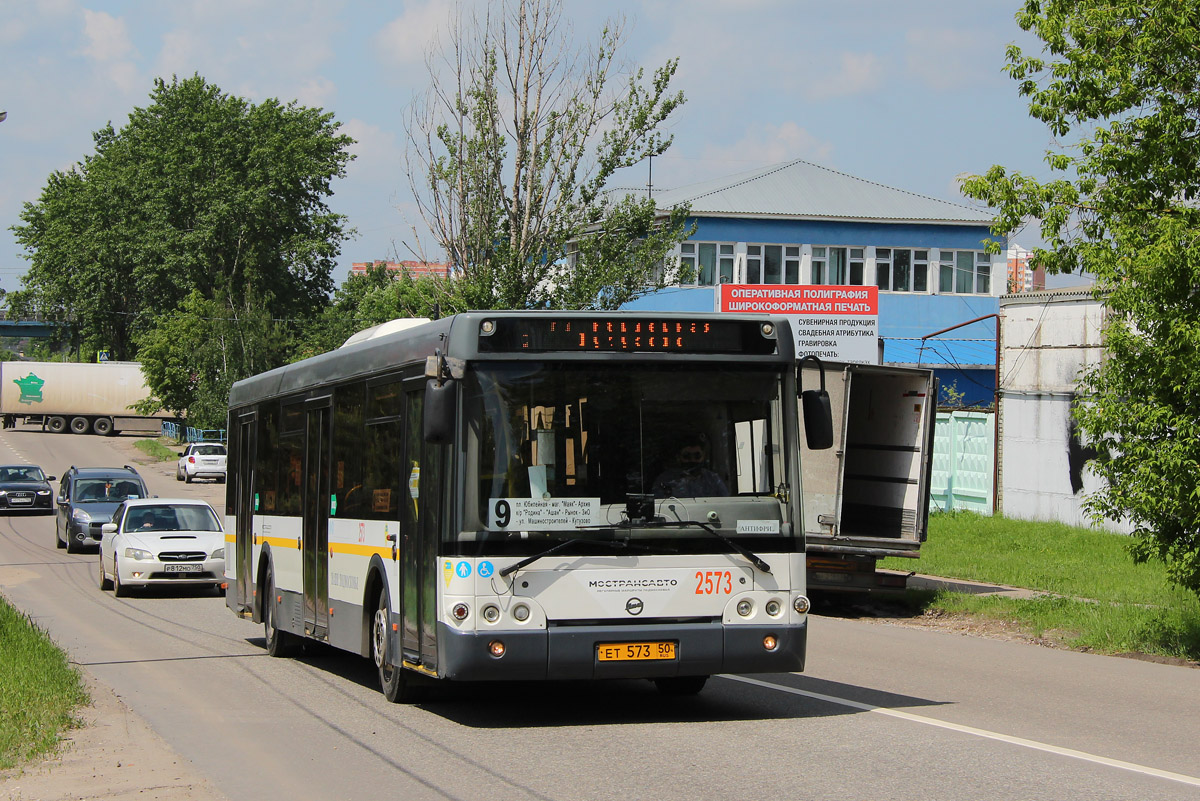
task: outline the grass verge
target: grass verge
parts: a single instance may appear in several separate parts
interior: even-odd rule
[[[920,560],[890,559],[881,561],[880,567],[1014,586],[1051,593],[1044,597],[1025,599],[946,592],[911,597],[925,609],[1014,624],[1025,634],[1069,647],[1107,653],[1135,652],[1200,662],[1200,597],[1169,584],[1161,563],[1134,564],[1127,551],[1127,536],[1060,524],[1017,521],[962,512],[930,515],[928,541],[923,545]]]
[[[0,770],[6,770],[48,754],[58,746],[63,731],[76,724],[75,710],[91,701],[79,671],[69,663],[66,654],[54,644],[42,629],[0,597]]]
[[[143,439],[135,442],[134,446],[156,461],[173,461],[179,459],[179,453],[167,446],[164,442],[159,439]]]

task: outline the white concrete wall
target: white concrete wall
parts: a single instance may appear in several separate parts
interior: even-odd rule
[[[1092,525],[1082,508],[1086,495],[1100,486],[1100,480],[1084,465],[1086,452],[1074,435],[1071,410],[1081,371],[1097,362],[1102,356],[1101,328],[1104,310],[1088,290],[1073,289],[1006,296],[1000,300],[1001,340],[1000,507],[1003,515],[1019,519],[1057,521],[1073,525]],[[1109,521],[1104,528],[1127,533],[1131,529],[1124,521]]]

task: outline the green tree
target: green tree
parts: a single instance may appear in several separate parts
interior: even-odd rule
[[[1034,251],[1034,261],[1055,273],[1082,269],[1095,275],[1097,295],[1106,305],[1105,358],[1081,377],[1086,399],[1076,411],[1080,429],[1101,454],[1092,464],[1106,485],[1086,500],[1094,519],[1130,519],[1136,535],[1131,546],[1135,559],[1162,558],[1173,581],[1200,593],[1200,346],[1200,260],[1195,258],[1200,226],[1200,0],[1028,0],[1016,18],[1023,29],[1034,32],[1045,44],[1041,55],[1027,55],[1015,46],[1009,48],[1007,69],[1029,101],[1030,114],[1046,123],[1055,140],[1067,143],[1046,154],[1054,178],[1042,181],[997,167],[964,182],[965,192],[998,208],[997,233],[1016,231],[1028,217],[1040,220],[1046,247]]]
[[[308,320],[327,305],[334,261],[350,232],[326,204],[333,179],[344,175],[351,138],[340,134],[330,113],[272,99],[254,105],[196,77],[155,82],[148,107],[134,109],[120,132],[111,123],[94,135],[96,151],[70,170],[52,173],[37,203],[26,204],[15,232],[31,265],[20,290],[9,295],[9,306],[18,313],[35,311],[71,320],[73,339],[84,353],[107,347],[117,359],[139,358],[139,344],[178,327],[175,318],[197,308],[194,296],[212,303],[203,319]],[[271,368],[287,359],[278,337],[251,343],[263,326],[243,327],[228,347],[248,347],[247,353],[226,359],[231,371],[213,385],[202,371],[200,385],[210,392],[242,376],[237,370]],[[155,392],[169,398],[168,385],[150,382]],[[196,399],[179,401],[173,408],[194,408]]]
[[[389,271],[382,262],[368,267],[364,274],[352,274],[335,293],[331,305],[303,333],[293,355],[297,360],[338,348],[355,332],[398,318],[429,317],[443,313],[443,306],[450,298],[446,282],[427,276],[416,277],[405,271]]]
[[[652,199],[623,196],[608,186],[615,173],[666,151],[672,141],[660,128],[685,97],[668,89],[678,61],[671,60],[646,81],[642,69],[620,77],[617,57],[624,38],[620,22],[609,23],[591,50],[582,49],[568,37],[559,0],[495,0],[484,5],[482,15],[458,20],[444,49],[429,56],[431,87],[409,119],[408,175],[422,218],[451,263],[455,279],[446,286],[448,312],[471,308],[613,308],[648,290],[676,281],[678,271],[662,258],[689,233],[686,207],[658,213]]]
[[[205,298],[199,290],[194,290],[181,304],[176,313],[160,316],[157,324],[139,337],[139,356],[147,382],[154,393],[141,410],[148,414],[162,408],[187,418],[190,424],[204,428],[225,428],[229,388],[235,380],[278,366],[282,355],[289,351],[291,339],[286,324],[271,318],[264,305],[249,298],[244,306],[238,307]]]

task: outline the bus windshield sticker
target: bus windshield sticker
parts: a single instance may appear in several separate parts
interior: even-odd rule
[[[737,534],[779,534],[781,529],[779,520],[766,520],[762,519],[754,520],[744,520],[738,519],[736,527]]]
[[[518,530],[556,528],[570,528],[599,524],[600,498],[494,498],[489,500],[489,530]]]

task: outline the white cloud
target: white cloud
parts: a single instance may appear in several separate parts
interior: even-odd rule
[[[315,76],[299,87],[294,98],[301,104],[306,106],[323,108],[328,106],[337,93],[337,87],[330,79],[320,76]]]
[[[339,132],[351,137],[357,141],[349,150],[357,157],[349,166],[349,171],[365,171],[379,178],[381,173],[390,173],[396,182],[402,181],[401,167],[402,163],[401,154],[398,148],[395,133],[358,118],[352,118],[342,125]]]
[[[980,48],[980,41],[987,39],[976,32],[963,30],[923,28],[907,31],[905,54],[907,71],[920,82],[937,91],[954,90],[1001,76],[1002,54]]]
[[[839,67],[831,72],[816,74],[813,80],[808,81],[804,89],[805,96],[814,100],[823,100],[867,93],[877,88],[881,82],[882,70],[878,58],[872,53],[841,52],[839,59]]]
[[[403,13],[380,30],[374,37],[374,44],[381,54],[382,60],[393,65],[406,66],[422,64],[429,47],[446,28],[454,10],[454,4],[448,0],[429,0],[425,2],[408,2]]]
[[[705,158],[716,160],[723,156],[731,163],[739,159],[744,162],[751,160],[756,164],[750,164],[746,168],[801,158],[816,162],[828,162],[834,149],[831,143],[820,139],[794,122],[789,121],[778,125],[767,124],[753,130],[734,144],[726,147],[710,146],[705,149]]]
[[[106,13],[83,9],[84,33],[87,43],[82,52],[85,56],[102,63],[109,63],[136,56],[136,52],[130,40],[128,30],[124,19],[114,17]]]

